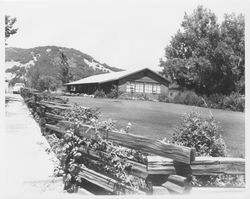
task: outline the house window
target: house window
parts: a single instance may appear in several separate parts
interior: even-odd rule
[[[153,84],[151,83],[145,83],[145,88],[144,92],[147,93],[152,93],[153,91]]]
[[[153,84],[153,93],[161,94],[160,93],[160,85],[158,84]]]
[[[134,92],[135,90],[135,83],[133,82],[128,82],[127,85],[126,91],[129,92]]]
[[[143,83],[139,82],[136,82],[135,84],[135,88],[136,92],[141,92],[142,94],[143,90]]]
[[[161,92],[160,84],[154,83],[148,83],[144,82],[146,83],[140,82],[127,82],[126,91],[127,92],[131,92],[144,93],[142,92],[147,93],[151,93],[160,94]]]

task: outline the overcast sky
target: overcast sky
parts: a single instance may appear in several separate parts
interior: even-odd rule
[[[43,1],[33,0],[31,1],[5,1],[4,6],[4,13],[18,18],[15,26],[19,28],[18,33],[10,37],[8,41],[8,46],[24,48],[52,45],[74,48],[92,56],[99,61],[104,62],[112,66],[125,69],[132,69],[138,67],[148,67],[154,69],[159,65],[159,59],[164,56],[164,49],[169,42],[172,36],[176,33],[179,28],[185,12],[190,14],[198,5],[202,5],[207,8],[211,9],[217,16],[220,22],[225,14],[235,12],[236,14],[243,13],[244,15],[247,5],[247,1],[239,0],[174,0],[170,1],[166,0],[143,0],[86,0],[78,1],[74,0],[66,1]]]

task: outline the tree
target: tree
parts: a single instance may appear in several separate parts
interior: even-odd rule
[[[60,63],[59,68],[58,79],[61,81],[63,85],[70,82],[72,80],[73,76],[70,71],[70,69],[67,57],[66,56],[61,50],[60,52]]]
[[[41,72],[38,67],[32,66],[28,69],[27,74],[28,82],[28,86],[30,86],[32,88],[39,89],[38,80],[39,80],[41,76]]]
[[[59,83],[58,82],[54,77],[50,76],[42,76],[38,79],[37,84],[37,89],[41,91],[45,91],[46,90],[51,91],[49,90],[54,91],[55,91],[58,86]]]
[[[222,41],[227,48],[231,50],[228,56],[224,57],[223,56],[224,60],[230,68],[232,73],[232,77],[235,83],[236,91],[240,92],[241,93],[245,93],[245,32],[245,27],[244,16],[241,14],[237,16],[234,14],[226,14],[224,20],[221,25],[221,35]]]
[[[221,25],[218,24],[216,15],[209,10],[206,9],[201,6],[198,6],[191,15],[185,14],[184,19],[181,25],[182,30],[178,30],[176,34],[172,38],[169,45],[165,49],[165,62],[161,58],[160,65],[163,69],[162,73],[176,82],[182,87],[192,88],[197,92],[201,94],[208,94],[217,93],[228,94],[236,90],[237,83],[242,83],[242,79],[244,62],[244,17],[231,17],[234,15],[225,15],[225,19]],[[240,67],[236,64],[240,62]]]
[[[13,66],[12,68],[5,69],[7,70],[4,72],[9,73],[13,73],[11,74],[16,75],[10,80],[9,84],[13,86],[14,86],[15,83],[26,83],[26,77],[25,79],[26,71],[25,67],[15,66],[17,65]]]
[[[16,19],[15,17],[11,18],[10,16],[6,15],[5,18],[5,45],[7,45],[6,40],[12,35],[17,33],[18,28],[14,28],[14,24],[16,23]]]

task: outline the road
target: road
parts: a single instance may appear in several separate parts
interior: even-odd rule
[[[49,146],[45,138],[41,134],[39,126],[32,117],[25,103],[20,95],[8,94],[7,93],[6,98],[8,101],[5,106],[5,125],[4,144],[3,149],[5,149],[2,159],[4,163],[3,168],[3,176],[4,181],[2,183],[5,188],[0,192],[5,196],[17,197],[24,196],[35,195],[40,197],[54,195],[63,198],[68,196],[68,194],[63,192],[63,186],[62,179],[53,177],[54,168],[58,161],[53,153],[48,154],[45,150],[50,147]],[[81,190],[81,192],[77,194],[72,194],[76,197],[80,195],[85,195],[88,193]]]

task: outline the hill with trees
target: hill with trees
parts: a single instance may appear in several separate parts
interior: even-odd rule
[[[49,89],[54,90],[59,87],[63,84],[67,82],[77,80],[89,76],[97,74],[119,71],[121,71],[121,69],[110,66],[104,63],[101,63],[93,58],[93,57],[82,52],[71,48],[60,47],[54,46],[45,46],[41,47],[38,47],[27,49],[8,47],[6,49],[6,55],[5,59],[6,63],[6,72],[9,76],[10,80],[10,86],[18,82],[24,82],[28,86],[41,90]]]

